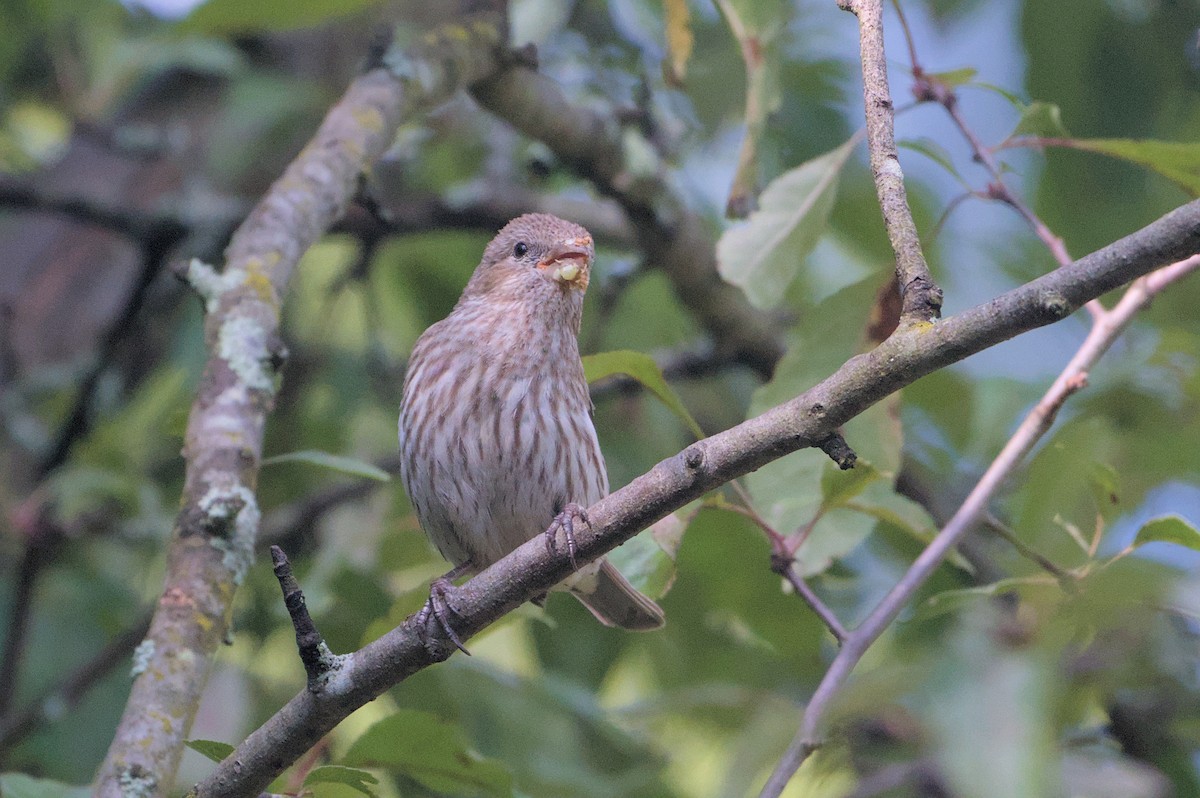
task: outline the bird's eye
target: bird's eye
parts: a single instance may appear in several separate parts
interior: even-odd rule
[[[524,257],[528,251],[528,247],[526,243],[522,242],[518,242],[514,247],[513,251],[515,256],[519,258]]]

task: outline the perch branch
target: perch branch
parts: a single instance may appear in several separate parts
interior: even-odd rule
[[[1060,320],[1087,301],[1162,266],[1200,250],[1200,200],[1173,211],[1139,231],[1067,266],[936,324],[903,327],[870,352],[852,358],[824,381],[797,397],[739,425],[697,442],[589,508],[590,526],[576,530],[578,561],[595,560],[660,518],[718,486],[800,448],[815,445],[876,402],[929,373],[1024,332]],[[245,741],[190,793],[203,798],[253,796],[350,713],[415,672],[449,656],[453,647],[435,623],[419,630],[413,618],[342,660],[342,666],[317,693],[305,688]],[[446,597],[455,612],[455,630],[464,641],[521,604],[541,594],[571,573],[568,559],[549,553],[540,537],[525,544],[460,587],[447,589]],[[851,634],[834,663],[842,663],[838,684],[865,649],[863,643],[874,626]],[[942,537],[917,560],[931,571],[948,548]]]

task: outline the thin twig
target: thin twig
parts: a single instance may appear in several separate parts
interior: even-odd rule
[[[274,573],[278,581],[295,632],[299,656],[306,672],[310,690],[319,690],[323,679],[340,664],[340,658],[332,653],[308,612],[304,595],[295,577],[287,556],[279,546],[270,546]]]
[[[821,600],[798,572],[793,559],[787,559],[780,557],[772,557],[772,569],[786,580],[826,626],[840,644],[844,642],[848,636],[848,632],[830,608]]]
[[[1005,524],[993,514],[988,512],[982,520],[987,527],[1003,538],[1022,556],[1030,560],[1057,578],[1064,587],[1073,586],[1075,579],[1074,575],[1059,566],[1027,545]]]
[[[847,632],[834,613],[816,594],[795,569],[795,548],[788,545],[788,537],[775,530],[754,508],[750,495],[737,479],[729,483],[743,504],[724,503],[722,507],[744,516],[757,526],[767,537],[772,547],[770,560],[771,570],[788,581],[801,598],[827,627],[840,644],[847,637]]]

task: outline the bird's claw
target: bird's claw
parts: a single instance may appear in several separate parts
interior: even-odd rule
[[[574,533],[574,523],[576,519],[582,521],[591,530],[591,523],[586,511],[581,505],[573,502],[566,505],[562,511],[555,517],[545,534],[545,542],[547,550],[550,554],[556,553],[558,532],[562,531],[565,538],[568,556],[573,569],[578,571],[578,566],[576,558],[577,545]]]
[[[466,648],[462,641],[449,623],[448,615],[455,612],[447,601],[446,592],[452,585],[450,579],[444,576],[436,579],[431,583],[429,598],[416,617],[416,624],[422,638],[422,642],[427,650],[433,653],[427,625],[431,615],[436,620],[441,629],[456,648],[469,657],[470,653]]]

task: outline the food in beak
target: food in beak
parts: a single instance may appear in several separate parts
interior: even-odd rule
[[[588,264],[590,260],[591,238],[585,238],[564,242],[555,248],[538,264],[541,269],[549,269],[549,276],[557,282],[576,285],[586,289],[588,277]]]

